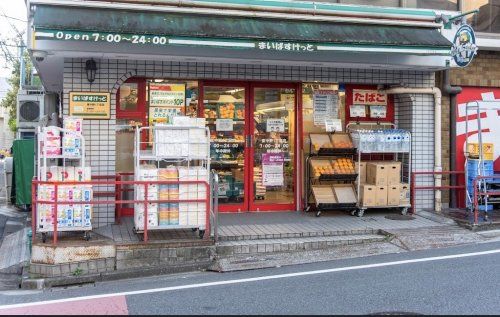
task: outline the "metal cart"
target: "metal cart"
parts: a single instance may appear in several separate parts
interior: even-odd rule
[[[403,140],[400,144],[396,145],[397,141],[389,145],[385,142],[376,138],[382,134],[377,131],[391,131],[394,129],[381,129],[375,130],[353,129],[351,128],[351,135],[354,143],[358,150],[357,156],[358,168],[358,174],[361,174],[361,158],[363,154],[369,155],[371,160],[372,155],[384,155],[389,154],[394,155],[394,160],[402,162],[401,173],[401,180],[406,183],[410,184],[411,180],[411,172],[412,168],[411,163],[411,133],[408,131],[400,130],[402,135]],[[399,209],[402,215],[406,215],[411,206],[410,203],[406,204],[402,204],[395,206],[367,206],[363,205],[360,194],[361,186],[361,182],[357,181],[357,187],[358,199],[357,210],[350,213],[359,217],[363,216],[366,209],[379,208],[388,209],[390,208]]]
[[[485,101],[474,101],[466,103],[466,108],[465,133],[466,137],[465,144],[465,163],[464,167],[466,187],[466,203],[467,211],[473,212],[474,201],[474,189],[472,185],[473,179],[476,176],[487,176],[494,175],[493,167],[487,172],[483,149],[483,131],[481,113],[483,111],[499,111],[498,101],[490,100]],[[500,178],[494,177],[490,178],[480,178],[477,183],[478,191],[482,194],[478,196],[481,201],[479,203],[479,210],[484,212],[484,219],[488,221],[488,211],[492,210],[492,204],[500,204],[500,198],[497,196],[488,197],[485,193],[492,188],[500,188]],[[473,159],[477,161],[474,174],[471,177],[469,169],[471,157],[471,153],[469,153],[469,136],[471,125],[469,122],[470,118],[469,119],[470,114],[476,115],[473,120],[477,120],[478,152],[477,158]]]
[[[158,168],[166,167],[168,163],[177,167],[199,167],[204,168],[207,172],[206,179],[202,180],[208,184],[209,180],[210,164],[210,133],[208,128],[199,126],[154,125],[156,126],[136,127],[135,138],[134,160],[135,164],[135,180],[140,182],[139,175],[139,171],[142,163],[147,162],[152,163]],[[206,226],[206,222],[202,223],[193,221],[183,225],[169,224],[170,225],[145,226],[137,222],[137,217],[134,216],[134,231],[137,233],[144,233],[145,229],[150,230],[190,229],[199,231],[200,238],[204,236]],[[146,134],[152,136],[152,141],[142,141],[142,136]],[[182,186],[182,179],[179,178],[171,182]],[[167,133],[174,133],[179,137],[167,137]],[[168,150],[174,148],[179,149],[178,153],[173,153]],[[179,199],[174,201],[180,203],[187,202],[188,200]],[[159,204],[168,203],[159,201]],[[133,214],[137,213],[136,207]],[[210,199],[208,194],[206,201]],[[200,211],[189,211],[198,213]],[[210,193],[209,188],[206,193]],[[208,216],[207,211],[204,211]]]
[[[62,161],[63,172],[66,172],[66,167],[71,166],[85,168],[85,139],[82,134],[77,133],[74,131],[53,126],[47,127],[39,127],[37,129],[37,153],[36,157],[37,163],[37,179],[41,181],[46,181],[46,175],[42,174],[47,172],[51,166],[59,166],[58,161]],[[48,144],[47,132],[50,129],[58,132],[59,136],[63,135],[75,137],[79,140],[81,151],[77,154],[69,155],[65,154],[63,145],[61,139],[60,150],[61,154],[57,155],[52,155],[47,153],[48,146],[43,146]],[[83,232],[85,241],[91,239],[90,231],[92,231],[92,225],[84,226],[84,220],[81,226],[57,226],[57,232],[66,232],[70,231]],[[37,219],[36,232],[42,234],[42,241],[46,242],[47,233],[54,232],[53,225],[41,223],[42,219],[40,216],[41,208],[37,207]],[[64,186],[64,182],[54,182],[54,185],[46,185],[51,186],[55,189],[55,195],[58,195],[58,190],[62,186]],[[55,211],[56,216],[52,221],[58,221],[58,216],[57,204]],[[58,205],[63,205],[65,202],[59,202]],[[38,205],[48,205],[43,203],[38,203]],[[82,203],[78,205],[83,207]],[[82,215],[83,218],[83,210]]]

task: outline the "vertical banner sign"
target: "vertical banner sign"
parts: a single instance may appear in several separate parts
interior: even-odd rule
[[[337,91],[331,90],[315,90],[313,96],[313,108],[314,126],[324,126],[325,119],[338,119],[338,95]]]
[[[186,90],[185,84],[172,84],[150,83],[149,88],[149,125],[153,125],[156,123],[161,123],[172,124],[172,117],[184,114]]]
[[[284,182],[284,153],[262,153],[262,174],[263,182],[262,180],[264,186],[283,186]]]

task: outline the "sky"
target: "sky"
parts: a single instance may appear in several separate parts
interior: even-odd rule
[[[20,31],[24,31],[25,34],[26,26],[26,22],[21,22],[26,20],[27,16],[26,9],[25,0],[0,0],[0,40],[4,41],[11,38],[15,36],[15,32],[10,24],[13,24]],[[6,63],[3,54],[0,54],[0,77],[9,77],[12,69],[6,68]],[[17,55],[17,48],[13,47],[10,47],[11,51]],[[12,41],[7,41],[7,44],[11,45],[14,44]],[[5,16],[12,17],[7,19]],[[16,19],[23,20],[21,21],[15,20]]]

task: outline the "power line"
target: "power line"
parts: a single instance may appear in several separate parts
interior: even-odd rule
[[[11,19],[16,20],[21,22],[25,22],[25,23],[28,21],[17,18],[5,15],[6,14],[2,14],[2,16],[8,19]]]

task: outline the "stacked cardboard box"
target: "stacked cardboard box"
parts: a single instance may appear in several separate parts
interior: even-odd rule
[[[396,206],[405,205],[409,203],[409,197],[408,184],[401,184],[401,163],[392,161],[385,161],[381,162],[366,162],[366,183],[361,185],[360,194],[362,206],[367,207]]]

